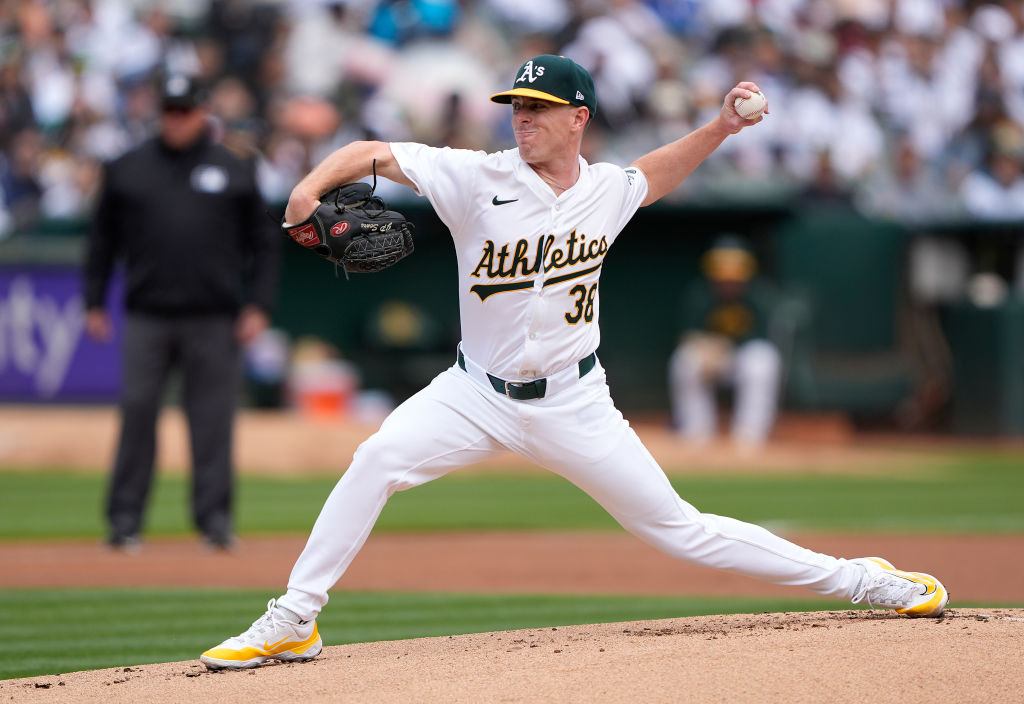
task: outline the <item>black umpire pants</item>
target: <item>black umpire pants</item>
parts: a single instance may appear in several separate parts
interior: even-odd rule
[[[183,407],[189,428],[192,462],[192,517],[198,531],[211,536],[230,536],[233,481],[232,436],[240,374],[239,351],[233,315],[206,315],[167,317],[129,313],[124,326],[121,403],[121,432],[108,492],[107,515],[113,536],[137,535],[141,530],[144,511],[153,476],[156,447],[156,427],[166,383],[172,370],[180,370],[183,378]]]

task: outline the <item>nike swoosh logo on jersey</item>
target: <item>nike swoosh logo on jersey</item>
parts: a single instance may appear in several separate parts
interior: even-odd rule
[[[518,201],[518,199],[500,200],[496,194],[492,200],[492,205],[498,206],[509,203]]]

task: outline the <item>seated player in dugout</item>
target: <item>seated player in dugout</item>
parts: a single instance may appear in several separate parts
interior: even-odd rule
[[[755,524],[702,512],[681,498],[611,399],[604,369],[598,357],[599,278],[604,258],[637,209],[668,194],[729,136],[762,121],[761,113],[745,119],[736,112],[735,101],[750,98],[759,87],[744,80],[725,95],[720,112],[704,126],[635,160],[629,167],[588,162],[579,155],[583,132],[598,106],[591,74],[568,58],[542,55],[527,60],[514,75],[511,89],[491,96],[495,102],[509,104],[517,148],[494,153],[434,147],[414,143],[352,142],[329,155],[293,189],[285,214],[286,230],[303,221],[320,205],[320,195],[376,173],[424,194],[450,231],[455,248],[462,338],[451,366],[399,406],[361,446],[327,500],[289,577],[287,588],[247,630],[205,651],[200,658],[210,669],[254,667],[268,660],[307,661],[320,654],[322,643],[316,620],[334,587],[359,552],[390,495],[408,490],[463,467],[509,451],[574,483],[604,507],[627,531],[675,558],[821,594],[916,616],[940,616],[948,600],[945,588],[932,575],[899,570],[881,557],[840,558],[803,548]],[[621,246],[646,246],[642,232],[631,232]]]
[[[688,441],[698,444],[706,443],[715,436],[718,426],[718,391],[725,387],[732,392],[731,439],[740,448],[757,448],[768,439],[776,419],[782,364],[778,348],[768,337],[768,327],[776,295],[772,285],[757,274],[757,261],[747,240],[735,234],[725,234],[716,239],[701,260],[703,276],[688,287],[683,300],[681,337],[669,361],[670,395],[673,424],[678,433]]]

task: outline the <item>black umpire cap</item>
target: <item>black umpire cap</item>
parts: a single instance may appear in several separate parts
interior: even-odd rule
[[[201,106],[205,101],[205,91],[195,78],[184,74],[170,74],[163,77],[160,84],[160,92],[161,108],[166,109],[182,109],[189,110]]]

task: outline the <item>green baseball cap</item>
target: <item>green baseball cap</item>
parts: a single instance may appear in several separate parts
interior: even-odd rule
[[[587,70],[566,57],[551,55],[540,55],[527,60],[519,69],[512,89],[491,96],[492,102],[509,104],[513,96],[533,97],[558,103],[587,107],[592,117],[596,112],[596,94],[593,79]]]

